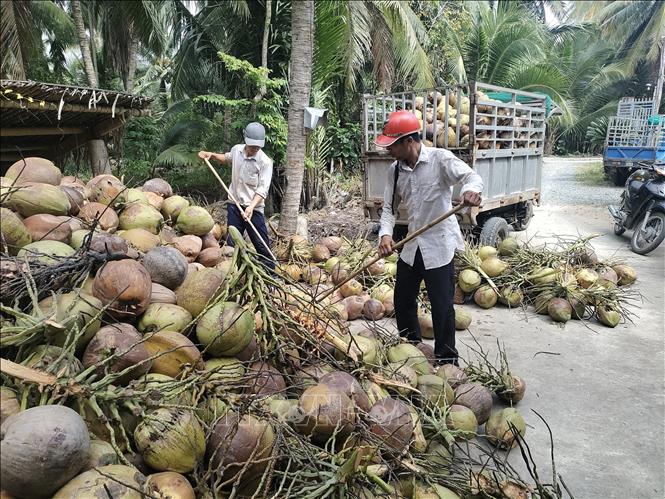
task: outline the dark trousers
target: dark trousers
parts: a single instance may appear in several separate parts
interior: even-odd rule
[[[453,261],[444,266],[426,270],[424,266],[420,249],[418,249],[414,261],[414,265],[410,266],[401,259],[398,259],[394,301],[397,324],[401,336],[406,337],[410,341],[417,342],[421,341],[421,334],[417,315],[418,311],[417,300],[421,283],[424,279],[427,292],[431,305],[435,344],[435,356],[443,363],[457,363],[458,353],[455,347],[454,282],[454,265]]]
[[[251,218],[251,222],[255,226],[261,237],[261,240],[244,218],[238,207],[233,204],[228,204],[227,209],[227,225],[236,227],[241,234],[247,232],[251,241],[259,255],[262,262],[265,266],[272,270],[275,268],[275,263],[266,246],[270,247],[270,242],[264,214],[258,211],[254,211]],[[233,240],[229,234],[227,237],[227,244],[233,246]]]

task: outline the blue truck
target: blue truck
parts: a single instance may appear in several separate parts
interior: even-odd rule
[[[660,161],[665,161],[665,115],[659,115],[654,113],[653,99],[622,98],[619,103],[616,116],[612,117],[608,124],[603,160],[604,173],[618,186],[624,185],[631,171],[638,168],[638,162],[643,165]]]

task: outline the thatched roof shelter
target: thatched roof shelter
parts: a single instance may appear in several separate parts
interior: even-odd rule
[[[93,88],[61,85],[31,81],[0,80],[0,164],[4,170],[7,166],[23,157],[40,156],[56,161],[80,147],[86,145],[92,149],[104,146],[101,140],[118,130],[132,117],[149,115],[152,98]]]

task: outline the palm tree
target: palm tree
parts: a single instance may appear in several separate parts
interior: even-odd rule
[[[88,82],[91,87],[95,88],[99,87],[97,72],[93,63],[93,56],[91,48],[91,37],[89,37],[83,17],[83,10],[80,0],[71,0],[70,5],[72,17],[75,25],[80,49],[84,67]]]
[[[295,234],[303,184],[306,144],[306,138],[304,126],[304,107],[309,105],[312,80],[312,62],[314,38],[314,0],[301,0],[292,4],[292,42],[289,87],[288,134],[289,140],[287,145],[286,170],[286,186],[282,206],[279,227],[281,232],[288,234]]]

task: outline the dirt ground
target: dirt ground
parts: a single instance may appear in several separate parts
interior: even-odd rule
[[[600,258],[623,259],[638,271],[638,280],[635,286],[644,299],[633,307],[633,321],[611,329],[595,324],[591,328],[579,321],[571,321],[563,327],[533,312],[510,311],[499,306],[486,311],[473,305],[463,305],[473,318],[469,331],[458,334],[458,347],[462,356],[469,356],[468,345],[472,345],[474,336],[486,351],[495,353],[497,340],[504,344],[513,372],[525,379],[528,387],[525,398],[518,406],[528,424],[527,437],[539,475],[546,480],[552,476],[550,437],[547,428],[532,411],[536,411],[545,418],[552,431],[556,468],[576,499],[662,499],[665,495],[665,356],[664,352],[665,320],[665,245],[646,256],[634,255],[629,248],[629,233],[620,238],[614,235],[606,204],[617,202],[621,189],[609,185],[589,185],[579,181],[578,171],[589,163],[579,159],[574,160],[546,158],[543,171],[543,205],[538,208],[527,231],[515,234],[518,238],[536,244],[551,241],[557,236],[599,236],[592,241]],[[519,468],[521,459],[513,454],[509,459]],[[394,329],[394,320],[386,320],[382,325]]]

